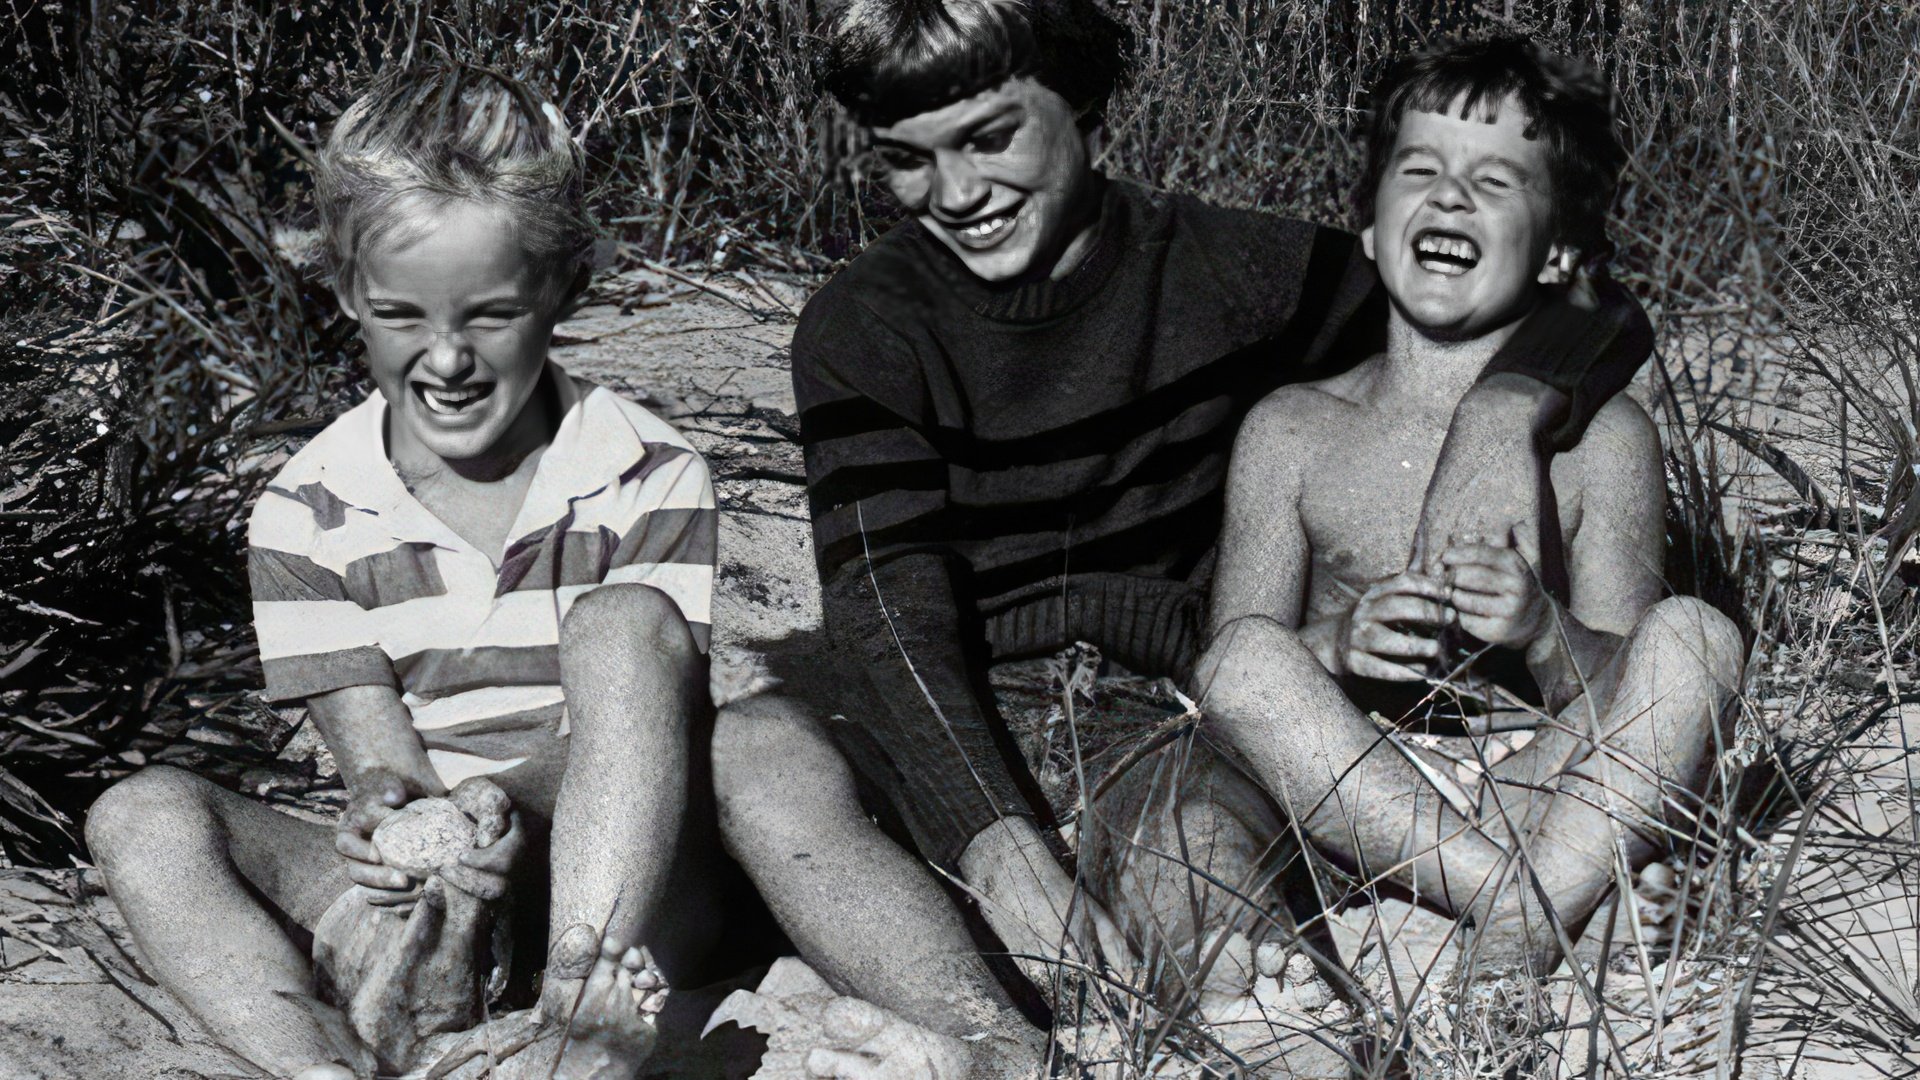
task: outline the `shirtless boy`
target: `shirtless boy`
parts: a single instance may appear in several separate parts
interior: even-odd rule
[[[255,507],[248,536],[255,617],[269,699],[304,702],[340,766],[350,799],[336,829],[290,817],[178,769],[150,767],[107,792],[89,814],[87,838],[151,971],[228,1046],[277,1077],[370,1076],[370,1051],[311,1001],[314,979],[301,941],[341,893],[356,882],[375,903],[402,913],[419,901],[422,882],[382,863],[372,827],[404,803],[484,774],[512,800],[511,829],[440,875],[447,888],[494,900],[513,882],[523,902],[550,894],[550,931],[540,1013],[572,1029],[555,1077],[631,1078],[650,1046],[659,977],[640,951],[649,947],[673,982],[699,958],[711,928],[688,925],[704,903],[687,788],[694,719],[702,705],[716,519],[706,465],[680,436],[637,405],[570,377],[546,356],[554,326],[585,283],[592,230],[584,214],[580,154],[556,111],[518,84],[483,70],[454,66],[401,71],[347,109],[321,155],[319,202],[341,307],[357,324],[376,393],[332,423],[286,464]],[[521,941],[522,956],[541,957],[541,942]]]
[[[1688,803],[1713,759],[1721,710],[1737,685],[1744,652],[1732,622],[1697,599],[1663,596],[1664,492],[1659,438],[1645,411],[1623,394],[1605,402],[1578,443],[1550,461],[1570,588],[1564,600],[1541,586],[1539,551],[1502,533],[1437,537],[1438,572],[1406,564],[1422,501],[1456,403],[1523,320],[1581,262],[1606,255],[1605,218],[1623,160],[1605,86],[1593,72],[1514,38],[1499,38],[1446,47],[1405,62],[1378,97],[1369,143],[1364,244],[1393,300],[1386,351],[1342,375],[1277,391],[1253,410],[1236,441],[1211,619],[1215,636],[1196,678],[1208,715],[1319,848],[1370,878],[1387,878],[1475,927],[1481,971],[1554,966],[1568,936],[1577,934],[1619,876],[1654,856],[1664,802]],[[1494,683],[1544,699],[1532,740],[1505,758],[1465,735],[1437,754],[1381,735],[1368,711],[1399,717],[1463,661],[1455,639],[1486,649],[1455,684]],[[1481,782],[1464,781],[1456,759],[1484,765]]]
[[[1013,954],[1125,961],[1133,919],[1106,917],[1124,883],[1095,881],[1097,904],[1055,857],[985,680],[991,662],[1050,654],[1084,639],[1138,674],[1188,677],[1205,641],[1205,601],[1233,435],[1247,409],[1279,384],[1360,361],[1383,344],[1387,309],[1373,268],[1349,233],[1253,211],[1223,209],[1099,174],[1092,164],[1100,117],[1127,60],[1125,32],[1088,0],[853,0],[828,28],[828,87],[871,132],[885,187],[911,217],[870,246],[808,303],[794,338],[794,374],[828,634],[831,700],[758,699],[723,713],[715,737],[715,774],[727,840],[804,956],[843,991],[880,1003],[947,1038],[939,1051],[901,1036],[879,1015],[815,1063],[822,1075],[958,1075],[998,1052],[1013,1072],[1032,1068],[1034,1038],[978,956],[968,930],[928,863],[977,892],[985,919]],[[1430,530],[1527,528],[1539,464],[1507,448],[1576,437],[1596,402],[1622,388],[1647,354],[1638,307],[1616,289],[1595,313],[1555,304],[1470,375],[1453,417],[1454,444],[1434,478]],[[1199,929],[1181,914],[1191,881],[1181,881],[1167,945],[1188,946]],[[998,1027],[1017,1042],[957,1039]],[[883,832],[869,812],[905,828]]]

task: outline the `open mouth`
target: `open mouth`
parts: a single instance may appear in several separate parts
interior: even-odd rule
[[[1414,238],[1413,247],[1417,263],[1426,271],[1447,276],[1460,276],[1476,266],[1480,258],[1480,249],[1472,239],[1462,234],[1443,230],[1429,229],[1421,232]]]
[[[966,248],[981,249],[991,247],[1003,240],[1013,229],[1017,222],[1018,206],[1008,210],[985,217],[965,226],[947,226],[952,233]]]
[[[430,411],[441,415],[454,416],[469,412],[491,395],[495,384],[483,383],[453,387],[439,387],[417,382],[412,384],[415,392]]]

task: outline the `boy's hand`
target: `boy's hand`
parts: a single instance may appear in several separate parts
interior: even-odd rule
[[[1446,571],[1451,605],[1457,610],[1461,628],[1486,643],[1526,650],[1546,632],[1552,621],[1552,602],[1541,588],[1537,575],[1516,547],[1511,536],[1496,541],[1475,535],[1457,537],[1439,557]]]
[[[1340,665],[1346,672],[1361,677],[1393,681],[1418,681],[1427,678],[1431,663],[1439,657],[1441,648],[1437,632],[1457,618],[1449,604],[1446,585],[1412,570],[1372,585],[1356,603],[1343,625],[1337,646]],[[1434,630],[1432,635],[1407,631],[1418,628]]]
[[[347,859],[348,874],[351,880],[369,891],[368,903],[404,914],[418,899],[421,882],[398,870],[383,863],[371,837],[378,824],[400,807],[424,793],[412,790],[396,775],[384,771],[368,775],[350,797],[336,826],[336,850]]]
[[[525,836],[518,811],[508,812],[504,834],[494,833],[499,838],[490,840],[490,831],[484,821],[474,848],[461,854],[459,864],[442,869],[439,875],[447,884],[463,892],[489,902],[497,900],[507,892],[513,871],[525,846]]]

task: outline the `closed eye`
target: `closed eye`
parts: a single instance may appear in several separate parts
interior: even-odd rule
[[[969,145],[975,152],[989,154],[1004,152],[1010,146],[1015,130],[1011,126],[976,133],[969,139]]]

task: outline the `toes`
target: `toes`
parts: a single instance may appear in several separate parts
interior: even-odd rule
[[[806,1062],[807,1076],[822,1080],[875,1080],[879,1077],[878,1064],[861,1054],[841,1050],[815,1049],[809,1053]]]
[[[823,1033],[833,1045],[845,1048],[858,1047],[870,1041],[886,1027],[888,1016],[883,1009],[867,1001],[851,997],[840,997],[829,1003],[824,1011],[822,1019]]]
[[[596,927],[582,922],[569,927],[554,942],[548,957],[548,977],[552,979],[584,979],[592,969],[601,937]]]

